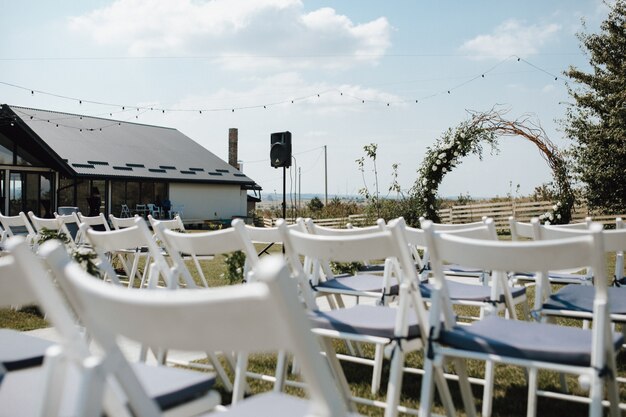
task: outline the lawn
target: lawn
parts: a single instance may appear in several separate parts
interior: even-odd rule
[[[493,416],[524,416],[526,412],[526,385],[524,373],[520,368],[509,366],[497,366],[495,379]],[[370,392],[371,368],[353,363],[343,362],[343,366],[353,394],[361,397],[384,401],[389,364],[386,360],[383,372],[382,390],[379,395],[373,396]],[[27,307],[18,310],[10,309],[0,309],[0,327],[22,330],[30,330],[47,326],[46,322],[35,307]],[[552,399],[539,398],[538,407],[538,415],[552,415],[563,414],[569,416],[587,416],[587,405]],[[226,270],[223,255],[211,260],[200,261],[210,286],[229,285],[225,276]],[[417,375],[405,373],[401,404],[413,408],[418,407],[421,382],[421,378]],[[250,364],[250,371],[271,375],[275,364],[274,355],[253,355]],[[541,371],[539,385],[541,389],[558,390],[560,385],[557,374]],[[250,379],[250,386],[253,393],[271,390],[271,383]],[[414,352],[407,355],[407,367],[422,368],[422,354]],[[368,416],[383,416],[382,410],[374,407],[358,405],[359,412]],[[471,360],[468,365],[471,376],[481,377],[484,371],[481,363]],[[621,352],[618,358],[618,367],[620,376],[626,376],[626,352]],[[568,380],[570,390],[579,394],[585,394],[580,389],[576,378],[571,376]],[[456,383],[450,382],[457,407],[462,407]],[[473,386],[477,407],[479,407],[483,389],[479,386]],[[345,353],[345,346],[338,342],[334,344],[338,352]],[[297,395],[303,395],[303,390],[289,387],[288,391]],[[614,256],[609,256],[607,262],[611,272],[614,267]],[[217,388],[221,393],[227,403],[230,397],[218,384]],[[626,387],[620,387],[620,397],[626,402]],[[535,295],[532,286],[529,290],[530,306]],[[373,349],[365,345],[365,352],[373,358]],[[477,313],[469,308],[465,308],[460,314]],[[280,252],[280,246],[276,245],[269,252]],[[563,321],[568,325],[579,325],[576,321]],[[437,407],[436,412],[443,413],[443,408]]]

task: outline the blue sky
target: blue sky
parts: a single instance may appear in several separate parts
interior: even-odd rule
[[[399,181],[405,190],[412,185],[427,147],[446,130],[468,118],[467,110],[507,109],[511,120],[530,113],[543,127],[551,140],[561,147],[569,145],[558,126],[569,100],[562,72],[570,65],[588,68],[576,37],[584,17],[589,31],[595,31],[608,12],[600,0],[510,1],[385,1],[215,0],[211,1],[171,0],[83,1],[5,1],[0,19],[0,82],[23,86],[26,90],[0,84],[0,103],[93,115],[174,127],[226,160],[228,127],[239,128],[239,157],[244,163],[243,170],[270,194],[281,191],[282,172],[269,167],[269,133],[287,130],[292,131],[294,155],[301,170],[302,193],[324,192],[323,145],[328,147],[328,194],[355,194],[364,184],[355,160],[364,155],[362,146],[377,142],[380,189],[386,191],[391,180],[391,164],[399,163]],[[479,160],[471,156],[443,180],[440,195],[504,196],[518,187],[522,196],[550,179],[550,172],[535,148],[522,138],[501,138],[499,154]],[[30,89],[72,98],[120,105],[112,106],[91,104],[40,93],[30,94]],[[165,108],[169,111],[135,111],[127,106]],[[373,174],[369,168],[364,175],[369,188],[373,189]],[[511,56],[520,56],[538,69]]]

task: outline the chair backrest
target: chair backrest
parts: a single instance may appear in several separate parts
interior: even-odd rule
[[[447,327],[455,324],[454,313],[447,297],[447,286],[444,278],[443,261],[472,265],[484,269],[501,272],[530,270],[547,276],[548,271],[592,265],[596,274],[596,301],[606,306],[607,300],[606,266],[604,259],[604,245],[602,235],[602,225],[593,224],[588,234],[571,238],[536,241],[493,241],[481,239],[474,239],[447,233],[436,232],[427,222],[424,227],[426,234],[426,240],[430,251],[437,295],[444,302],[443,311]],[[439,313],[433,311],[431,319]],[[605,322],[599,321],[597,325],[603,326]],[[601,320],[608,319],[605,314]],[[438,326],[437,322],[430,325]]]
[[[426,311],[422,300],[419,291],[413,291],[418,278],[406,237],[404,219],[400,218],[390,222],[383,230],[375,230],[368,233],[343,236],[316,235],[296,230],[287,230],[284,220],[280,219],[277,223],[282,235],[288,257],[309,308],[316,308],[310,289],[309,279],[300,262],[301,255],[326,261],[347,262],[357,262],[363,259],[380,259],[393,258],[397,259],[400,269],[399,279],[401,288],[401,298],[403,292],[409,292],[419,321],[426,318]]]
[[[18,215],[12,216],[6,216],[0,213],[0,222],[2,227],[9,237],[14,236],[24,236],[32,243],[36,233],[26,215],[24,212],[20,212]]]
[[[536,239],[538,233],[537,225],[540,225],[539,219],[533,220],[532,218],[530,222],[522,222],[518,221],[512,216],[508,219],[512,240],[520,240],[520,238],[531,239]],[[572,229],[587,230],[591,222],[591,217],[586,217],[584,222],[580,222],[561,225],[551,225],[548,227],[556,227],[564,229]]]
[[[185,227],[180,216],[176,215],[173,219],[156,219],[149,213],[148,219],[154,231],[156,224],[161,224],[163,228],[169,229],[171,230],[185,232]]]
[[[61,215],[54,211],[54,216],[57,221],[65,225],[66,229],[69,231],[71,239],[77,242],[77,237],[79,237],[79,228],[80,222],[75,212],[68,214]]]
[[[132,217],[117,217],[112,214],[109,214],[109,218],[114,229],[118,230],[121,229],[134,226],[135,219],[140,216],[136,215]]]
[[[28,215],[35,229],[37,234],[36,239],[44,233],[44,230],[54,231],[65,234],[68,240],[68,245],[71,247],[75,247],[75,243],[73,237],[71,233],[64,222],[56,218],[43,218],[36,216],[32,211],[28,211]]]
[[[182,255],[191,256],[198,274],[205,287],[209,285],[197,258],[204,256],[213,256],[240,251],[244,252],[252,268],[259,262],[252,241],[247,237],[243,220],[235,219],[232,223],[232,227],[227,229],[195,233],[183,233],[167,228],[163,222],[155,222],[155,231],[158,237],[163,243],[167,251],[177,268],[177,272],[181,274],[185,280],[193,282],[192,276],[183,259]]]
[[[451,231],[460,229],[464,229],[477,227],[485,223],[486,218],[484,218],[480,221],[463,223],[435,223],[431,222],[434,228],[438,231]],[[420,225],[423,229],[423,225],[426,221],[430,222],[423,217],[419,218]]]
[[[612,230],[609,229],[603,230],[604,248],[606,252],[613,252],[616,254],[615,269],[614,276],[616,281],[620,281],[624,275],[624,266],[623,253],[626,249],[626,231],[621,218],[616,218],[616,228]],[[589,227],[584,228],[580,227],[544,226],[542,225],[536,225],[538,236],[542,239],[561,239],[576,236],[591,234]]]
[[[81,232],[85,235],[87,243],[91,244],[98,257],[99,263],[99,267],[116,284],[120,283],[107,255],[121,251],[126,251],[140,250],[143,248],[148,251],[152,264],[144,266],[149,269],[149,282],[156,284],[159,276],[163,278],[168,288],[173,288],[177,286],[177,282],[172,271],[160,250],[144,219],[140,217],[134,217],[132,226],[121,229],[106,231],[98,231],[91,229],[85,224],[81,224]],[[127,274],[130,274],[129,270],[125,270]],[[128,269],[125,265],[123,269]]]
[[[295,284],[290,280],[283,261],[274,257],[268,258],[255,271],[259,282],[206,290],[175,292],[147,291],[129,291],[113,286],[109,286],[85,274],[80,268],[57,251],[56,258],[44,255],[51,265],[56,277],[68,288],[91,334],[106,351],[119,351],[115,343],[115,336],[121,335],[148,345],[165,349],[262,352],[287,349],[297,356],[312,403],[311,416],[340,416],[348,414],[344,397],[333,380],[329,367],[319,353],[319,345],[312,334],[308,318],[297,301]],[[267,323],[281,323],[268,327]],[[181,323],[180,315],[186,316]]]
[[[357,228],[348,228],[344,229],[332,228],[321,226],[314,223],[313,219],[307,218],[305,221],[306,227],[310,233],[319,235],[334,236],[342,236],[365,235],[375,231],[383,230],[385,227],[385,222],[382,218],[377,220],[376,224],[377,225]]]
[[[23,276],[23,271],[17,263],[13,255],[10,254],[0,257],[0,307],[7,308],[11,306],[27,305],[36,303],[36,297],[30,287],[30,283]],[[25,241],[23,237],[13,237],[6,242],[12,241],[12,247]]]

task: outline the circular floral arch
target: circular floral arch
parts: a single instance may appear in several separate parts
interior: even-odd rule
[[[497,141],[502,136],[519,136],[535,144],[552,170],[554,179],[553,190],[556,199],[552,212],[546,214],[546,220],[552,223],[569,223],[575,198],[571,187],[566,162],[558,149],[547,137],[544,130],[528,116],[512,121],[503,119],[504,112],[493,110],[485,113],[470,112],[471,118],[453,129],[447,130],[437,141],[433,147],[429,147],[418,173],[418,178],[412,189],[412,193],[419,215],[436,222],[440,220],[437,213],[439,207],[437,195],[438,188],[445,175],[460,164],[462,158],[470,154],[476,154],[482,159],[483,145],[489,145],[492,151],[497,150]]]

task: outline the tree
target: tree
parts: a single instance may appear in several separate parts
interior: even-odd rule
[[[589,73],[572,66],[564,73],[576,84],[568,86],[568,91],[574,102],[569,105],[563,124],[567,135],[573,142],[570,151],[574,164],[573,168],[577,180],[583,184],[582,194],[589,207],[607,213],[620,213],[626,210],[626,183],[624,175],[626,168],[626,0],[616,0],[597,34],[581,32],[577,36],[581,43],[581,49],[587,54],[591,68]]]
[[[322,210],[324,207],[324,205],[320,199],[316,196],[310,200],[308,204],[308,208],[313,212],[317,212]]]

